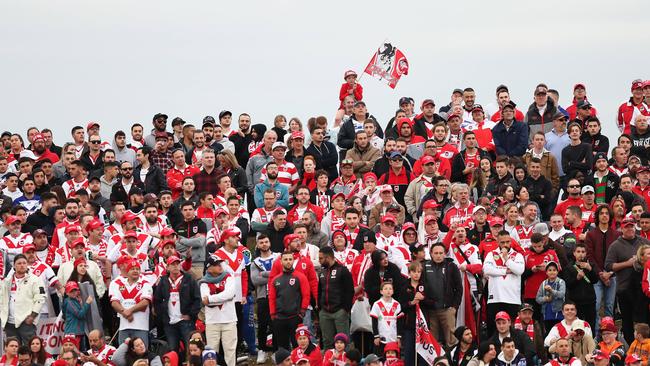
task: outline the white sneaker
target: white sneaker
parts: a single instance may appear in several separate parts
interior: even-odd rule
[[[266,363],[267,357],[267,355],[265,351],[258,350],[257,360],[256,363],[258,364],[262,364]]]

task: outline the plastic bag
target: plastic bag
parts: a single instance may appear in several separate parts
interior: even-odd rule
[[[361,300],[357,300],[353,305],[351,311],[351,321],[350,332],[353,333],[358,331],[369,332],[373,331],[372,325],[372,321],[370,315],[370,307],[368,299],[365,297]]]

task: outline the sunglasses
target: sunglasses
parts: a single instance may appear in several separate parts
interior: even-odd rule
[[[94,144],[99,144],[102,142],[99,140],[92,140],[94,141],[89,141],[89,143]]]
[[[580,185],[570,185],[567,187],[572,188],[580,188]]]

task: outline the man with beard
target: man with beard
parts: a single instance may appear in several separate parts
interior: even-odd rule
[[[469,361],[477,354],[476,344],[471,329],[464,326],[459,326],[454,332],[454,336],[459,342],[449,353],[450,366],[467,366]]]
[[[310,144],[306,149],[305,154],[315,156],[317,164],[317,169],[324,169],[328,174],[330,181],[336,179],[338,175],[337,165],[338,161],[338,156],[335,145],[329,141],[325,141],[326,130],[324,128],[316,126],[311,133],[312,140]]]
[[[52,237],[52,245],[56,248],[58,248],[66,242],[65,230],[68,226],[72,225],[79,226],[79,200],[72,198],[66,200],[65,207],[65,216],[64,220],[55,227]]]
[[[84,362],[94,363],[95,365],[102,366],[106,366],[111,364],[112,355],[114,354],[116,350],[113,346],[106,344],[106,342],[102,330],[94,329],[88,335],[88,337],[90,348],[87,352],[88,356],[81,355],[81,357]]]
[[[373,167],[372,172],[378,177],[379,177],[387,173],[390,168],[390,157],[393,151],[396,151],[396,139],[392,137],[386,137],[384,147],[383,155],[376,160]]]
[[[279,181],[279,169],[278,164],[274,161],[267,163],[265,169],[265,180],[255,185],[254,199],[256,207],[260,208],[265,206],[264,203],[264,192],[269,189],[276,191],[277,204],[285,208],[289,208],[289,192],[287,186],[283,184]]]
[[[146,147],[136,149],[136,159],[140,160],[138,157],[138,152],[144,148],[143,152],[144,151],[148,151],[146,155],[148,155],[151,165],[158,167],[162,171],[163,175],[170,169],[173,167],[173,164],[171,152],[169,150],[169,144],[170,138],[167,132],[158,132],[156,135],[156,144],[153,149]]]
[[[188,152],[185,156],[185,160],[187,164],[199,167],[201,166],[201,159],[203,152],[207,149],[206,142],[206,136],[204,130],[195,130],[192,138],[193,142],[193,146]]]
[[[431,99],[425,99],[421,104],[421,109],[422,113],[418,115],[414,118],[413,125],[414,134],[420,136],[426,140],[433,136],[433,126],[437,123],[443,121],[442,117],[435,113],[435,102]]]
[[[228,136],[231,142],[233,142],[235,150],[235,155],[239,164],[239,165],[246,170],[250,155],[248,148],[252,140],[251,131],[251,118],[248,114],[244,113],[240,115],[238,120],[239,130],[230,132],[230,124],[225,121],[229,121],[229,117],[225,113],[222,119],[221,115],[223,111],[220,115],[220,120],[224,136]]]
[[[460,153],[455,155],[452,162],[452,168],[451,181],[465,183],[469,184],[474,170],[480,167],[480,159],[488,155],[486,152],[477,148],[477,143],[475,134],[471,131],[467,131],[463,137],[465,148]]]
[[[153,159],[154,153],[147,147],[142,147],[137,150],[136,157],[139,163],[139,165],[134,169],[133,174],[135,184],[141,188],[146,193],[153,193],[155,194],[163,190],[168,190],[167,182],[165,178],[165,174],[166,172],[160,165],[152,164],[150,158]]]
[[[41,133],[37,133],[33,138],[32,145],[32,150],[37,158],[36,161],[40,161],[44,159],[49,159],[53,164],[59,161],[59,157],[48,149],[45,144],[45,138]]]
[[[320,248],[327,246],[329,239],[325,233],[321,232],[320,228],[320,224],[317,217],[315,213],[310,211],[306,211],[302,216],[301,221],[307,228],[307,242],[308,242]]]
[[[342,124],[338,132],[337,143],[340,149],[340,159],[343,160],[348,150],[353,148],[356,132],[363,130],[363,124],[366,119],[372,119],[376,121],[375,118],[368,114],[367,110],[366,103],[362,101],[354,102],[353,115]],[[383,137],[383,131],[377,122],[376,124],[376,132],[378,136]]]
[[[153,203],[147,203],[143,211],[145,219],[141,227],[141,231],[154,237],[160,238],[160,233],[166,226],[160,220],[157,206]]]
[[[505,155],[510,157],[515,156],[523,156],[526,151],[530,137],[529,133],[534,134],[534,132],[529,132],[529,128],[527,124],[514,120],[514,112],[516,105],[512,102],[502,108],[502,118],[492,130],[494,142],[496,150],[496,155]]]
[[[133,175],[133,165],[129,162],[122,162],[120,166],[120,173],[121,177],[112,187],[110,198],[111,202],[114,204],[117,202],[121,202],[128,205],[130,201],[128,193],[132,187],[138,187],[143,188],[142,183],[135,182]]]
[[[491,105],[486,106],[486,110],[488,113],[492,113],[490,120],[496,123],[501,119],[502,110],[504,106],[509,104],[511,100],[508,88],[504,85],[499,85],[496,90],[497,102],[499,110],[493,113],[493,111],[488,109]],[[519,121],[523,121],[525,118],[524,114],[519,110],[515,108],[515,120]]]
[[[58,200],[55,194],[51,192],[45,192],[40,198],[40,209],[33,213],[34,214],[29,215],[23,227],[24,230],[31,232],[37,229],[52,225],[53,222],[49,214],[50,209],[54,207],[58,204]]]
[[[166,127],[168,116],[162,113],[158,113],[152,117],[152,123],[154,128],[151,133],[144,138],[144,143],[152,149],[156,148],[156,134],[162,132],[166,134]],[[133,137],[133,141],[138,141],[134,135]],[[132,135],[133,133],[133,126],[132,128]]]
[[[167,172],[166,177],[167,183],[171,191],[173,200],[178,198],[182,191],[182,183],[185,177],[189,177],[193,176],[199,172],[200,168],[197,166],[187,164],[185,160],[185,155],[181,149],[177,149],[172,152],[172,158],[175,165]]]
[[[214,140],[214,129],[215,127],[214,120],[211,116],[212,121],[204,121],[203,123],[202,130],[205,136],[205,145],[211,148],[217,152],[223,150],[223,146],[219,143]]]
[[[86,167],[82,161],[78,160],[74,160],[68,167],[69,174],[71,179],[65,181],[61,185],[67,198],[75,197],[77,190],[88,188],[87,172]]]
[[[126,135],[124,131],[118,130],[115,134],[113,144],[116,157],[116,160],[120,162],[125,161],[131,162],[133,165],[135,162],[135,150],[128,147],[126,140]]]
[[[356,132],[355,138],[354,147],[346,152],[346,160],[353,160],[352,164],[355,175],[359,178],[364,174],[371,171],[375,162],[380,157],[380,151],[369,144],[368,136],[364,129]]]
[[[95,203],[102,208],[107,212],[110,212],[111,208],[111,203],[109,199],[101,194],[101,182],[99,177],[94,176],[89,179],[89,189],[88,187],[89,195],[89,201]]]

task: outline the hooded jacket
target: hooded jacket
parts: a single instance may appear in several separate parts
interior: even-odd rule
[[[403,137],[408,139],[406,154],[410,156],[415,160],[419,159],[423,155],[424,151],[424,146],[426,139],[419,135],[415,134],[414,125],[410,119],[405,118],[398,120],[397,125],[398,137]],[[404,124],[410,124],[412,132],[410,137],[405,137],[401,135],[401,129]]]
[[[351,310],[353,295],[354,297],[354,289],[352,277],[350,271],[344,266],[339,263],[335,260],[333,265],[328,267],[323,267],[319,276],[319,282],[318,303],[321,310],[331,313],[334,313],[343,308],[347,313]]]
[[[116,142],[114,138],[112,144],[115,154],[115,158],[117,162],[130,162],[134,166],[136,162],[136,152],[130,148],[126,145],[122,148],[118,147]]]
[[[506,361],[504,353],[502,352],[499,354],[496,360],[496,365],[499,366],[527,366],[527,362],[526,359],[522,353],[517,349],[515,349],[515,351],[513,359],[509,361]]]
[[[400,270],[395,264],[389,262],[388,267],[383,272],[383,278],[380,274],[380,260],[381,256],[384,252],[376,249],[371,255],[372,267],[368,268],[364,276],[364,289],[368,297],[369,303],[373,304],[381,298],[380,289],[382,283],[392,279],[394,291],[393,298],[397,299],[401,298],[401,292],[403,291],[405,281],[403,276],[401,275]]]

